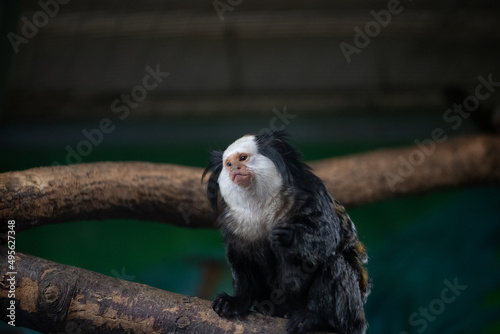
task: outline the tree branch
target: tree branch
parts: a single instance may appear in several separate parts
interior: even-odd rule
[[[209,301],[168,292],[141,284],[118,279],[82,269],[53,262],[17,252],[15,262],[16,274],[10,276],[6,260],[0,262],[0,314],[3,321],[13,319],[7,317],[11,300],[15,300],[15,326],[25,327],[43,332],[87,333],[175,333],[179,332],[194,333],[285,333],[286,319],[269,317],[254,312],[242,320],[227,320],[218,316],[211,308]],[[7,251],[5,247],[0,247],[0,257],[7,260]],[[11,284],[10,277],[15,277],[15,289]],[[9,297],[9,291],[15,291],[15,298]]]
[[[164,222],[179,226],[215,228],[201,180],[201,169],[197,168],[137,162],[102,162],[62,166],[33,168],[27,170],[0,174],[0,217],[16,219],[16,228],[20,231],[43,224],[95,219],[132,219]]]
[[[397,197],[421,194],[444,189],[491,184],[500,185],[500,136],[493,136],[482,135],[449,139],[441,144],[427,142],[425,147],[419,145],[402,148],[380,150],[347,157],[328,159],[311,163],[317,175],[321,177],[330,191],[341,201],[347,205],[357,205]]]
[[[163,222],[179,226],[198,228],[211,228],[215,226],[205,194],[205,185],[200,182],[202,169],[170,165],[135,162],[102,162],[76,165],[37,168],[0,174],[0,215],[2,219],[15,219],[18,231],[45,224],[92,219],[133,219]],[[500,183],[500,136],[475,136],[451,139],[441,144],[430,143],[425,149],[418,146],[382,150],[339,158],[334,158],[310,163],[317,175],[323,179],[328,189],[345,205],[355,205],[400,196],[405,196],[454,187]],[[5,232],[6,227],[2,225],[0,231]]]

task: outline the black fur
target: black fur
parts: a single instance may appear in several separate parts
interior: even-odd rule
[[[223,155],[223,151],[211,151],[211,158],[201,178],[204,179],[207,173],[211,172],[208,183],[207,192],[207,196],[211,206],[214,213],[218,213],[218,193],[219,191],[218,178],[220,174],[223,167],[223,161],[222,163]]]
[[[219,222],[226,246],[227,257],[233,273],[233,297],[223,293],[218,295],[213,303],[213,309],[221,316],[228,318],[239,318],[249,313],[252,306],[255,310],[266,314],[290,318],[286,330],[291,334],[300,334],[315,330],[331,330],[346,334],[364,333],[367,327],[363,306],[370,289],[366,270],[363,265],[367,258],[363,245],[359,242],[356,231],[348,215],[338,201],[334,201],[322,182],[301,159],[299,153],[287,141],[286,135],[278,130],[255,136],[259,153],[269,158],[275,165],[283,180],[282,195],[286,203],[291,203],[289,211],[276,223],[267,239],[249,242],[232,233],[228,220],[227,207],[223,207],[223,211],[219,216]],[[203,175],[212,172],[208,181],[207,195],[214,211],[218,211],[218,178],[222,169],[222,152],[212,152],[212,158]]]

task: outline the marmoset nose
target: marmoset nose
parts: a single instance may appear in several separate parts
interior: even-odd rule
[[[230,171],[231,169],[231,171],[236,170],[240,170],[242,166],[241,167],[241,163],[237,162],[233,162],[231,165]]]

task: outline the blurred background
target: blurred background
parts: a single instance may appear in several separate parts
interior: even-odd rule
[[[429,139],[434,128],[441,127],[449,137],[495,132],[499,123],[499,94],[495,90],[460,127],[452,128],[444,118],[445,111],[474,93],[480,77],[500,82],[500,3],[496,1],[313,1],[293,2],[228,0],[202,1],[197,0],[167,1],[67,0],[7,1],[0,2],[0,33],[2,37],[0,59],[0,172],[44,166],[101,161],[150,161],[203,167],[207,163],[210,149],[223,148],[243,134],[274,128],[285,128],[307,161],[413,144],[415,140]],[[366,308],[371,333],[500,333],[500,247],[500,188],[491,186],[468,189],[452,189],[409,198],[396,198],[349,209],[370,255],[369,270],[374,284]],[[231,291],[231,280],[219,231],[186,229],[150,222],[128,221],[89,221],[45,226],[18,234],[16,250],[48,259],[179,293],[211,299],[220,290]],[[0,332],[12,331],[11,327],[0,323]],[[14,333],[33,333],[19,329]]]

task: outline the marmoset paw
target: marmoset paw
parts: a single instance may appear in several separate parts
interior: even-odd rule
[[[220,293],[222,294],[217,295],[212,304],[213,310],[220,316],[226,318],[238,318],[244,316],[250,312],[250,307],[249,303],[242,301],[239,298],[230,296],[225,293]]]
[[[272,244],[276,244],[285,247],[289,247],[292,245],[294,236],[295,229],[292,225],[285,221],[281,221],[274,228],[271,235],[271,240]]]

